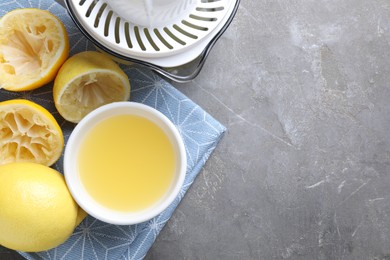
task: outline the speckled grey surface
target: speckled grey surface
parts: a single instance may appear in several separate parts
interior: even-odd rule
[[[201,73],[193,82],[186,84],[173,84],[227,127],[227,133],[146,257],[147,260],[198,259],[390,259],[390,113],[390,2],[386,0],[317,0],[287,1],[243,0],[233,24],[214,47]],[[0,259],[12,259],[16,255],[0,248]]]

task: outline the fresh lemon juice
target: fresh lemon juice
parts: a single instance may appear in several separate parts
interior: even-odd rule
[[[143,210],[159,201],[169,189],[175,177],[176,161],[174,148],[167,135],[157,125],[145,118],[133,115],[117,115],[100,122],[90,130],[80,145],[80,150],[78,156],[78,165],[81,181],[86,190],[95,201],[105,207],[118,211],[133,212]]]

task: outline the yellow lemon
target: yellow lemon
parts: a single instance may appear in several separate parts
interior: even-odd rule
[[[0,165],[12,162],[34,162],[49,166],[56,162],[62,154],[64,143],[63,133],[55,118],[43,107],[31,101],[20,99],[16,99],[0,102]]]
[[[67,240],[80,220],[78,219],[79,207],[73,199],[66,185],[63,175],[49,167],[34,163],[11,163],[0,166],[0,244],[11,249],[29,252],[36,252],[50,249],[59,245]]]
[[[60,69],[54,81],[53,96],[55,105],[60,114],[67,120],[76,123],[78,122],[87,114],[98,107],[111,102],[128,100],[130,95],[130,85],[128,77],[118,65],[106,55],[95,51],[85,51],[77,54],[69,58]]]
[[[0,20],[0,88],[12,91],[20,91],[31,90],[42,86],[53,80],[58,70],[67,57],[69,50],[69,43],[66,30],[62,22],[50,12],[34,8],[23,8],[16,9],[4,15]]]

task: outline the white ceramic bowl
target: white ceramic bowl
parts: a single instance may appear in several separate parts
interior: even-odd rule
[[[131,102],[115,102],[98,108],[90,113],[79,122],[69,137],[65,150],[64,161],[64,173],[67,184],[72,195],[81,208],[82,208],[90,215],[102,221],[113,224],[122,225],[128,225],[140,223],[149,220],[164,211],[174,200],[180,191],[185,178],[187,162],[185,149],[182,138],[174,125],[167,117],[157,110],[148,106],[139,103]],[[79,150],[86,133],[101,121],[117,115],[129,115],[127,114],[141,116],[153,122],[163,130],[170,140],[173,145],[176,156],[176,171],[173,183],[165,195],[157,204],[139,212],[126,212],[116,211],[103,206],[96,202],[86,190],[79,176],[77,159]]]

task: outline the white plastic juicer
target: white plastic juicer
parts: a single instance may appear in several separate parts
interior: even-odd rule
[[[211,49],[215,43],[228,27],[233,19],[238,8],[240,0],[65,0],[67,8],[73,20],[86,37],[95,44],[97,48],[124,62],[132,62],[152,69],[162,75],[178,82],[185,82],[194,79],[199,73]]]

